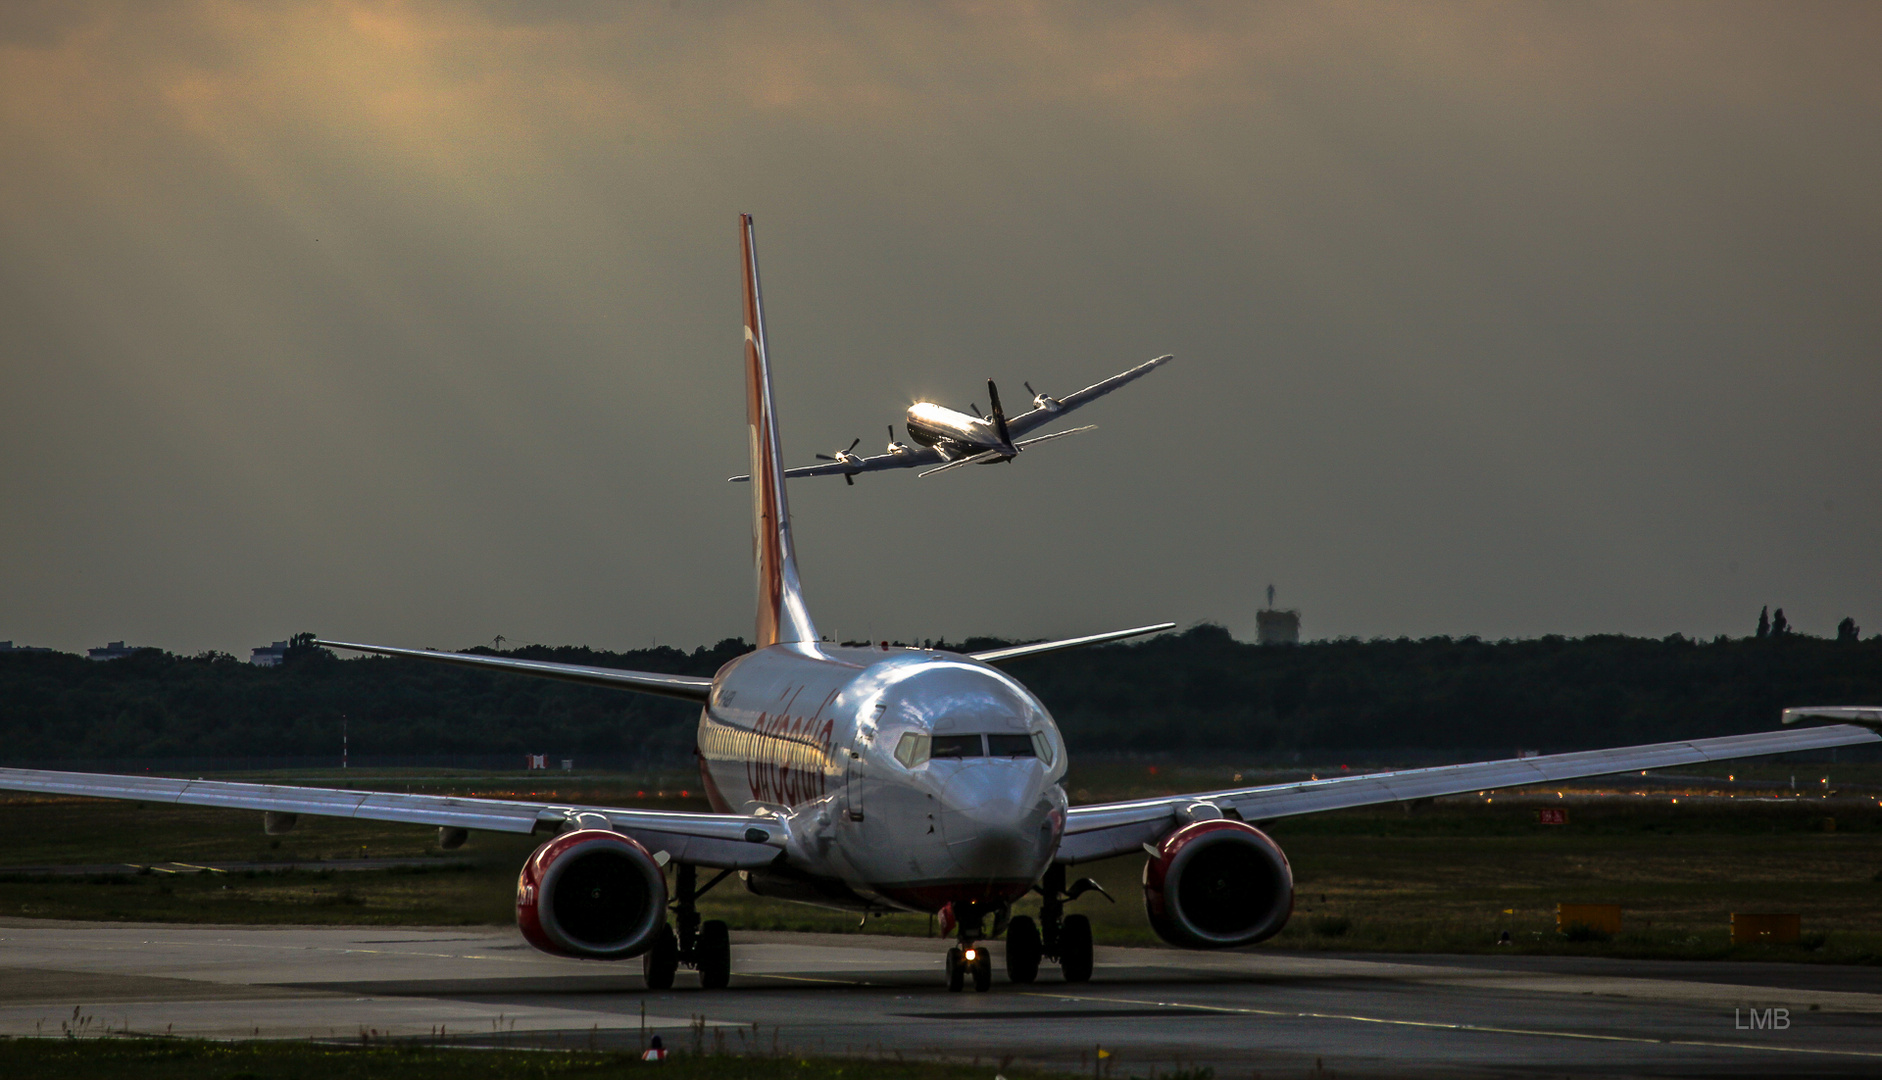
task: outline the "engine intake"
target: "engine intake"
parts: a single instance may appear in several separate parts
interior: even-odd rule
[[[1157,847],[1157,855],[1145,863],[1143,881],[1146,910],[1153,929],[1168,943],[1189,948],[1220,948],[1256,943],[1278,934],[1292,913],[1294,888],[1291,868],[1283,852],[1264,832],[1243,822],[1217,819],[1193,822],[1166,836]]]
[[[668,893],[664,871],[645,847],[634,839],[608,830],[586,829],[560,835],[542,845],[525,863],[518,880],[515,918],[526,940],[537,949],[556,955],[609,960],[633,958],[649,950],[665,920]]]

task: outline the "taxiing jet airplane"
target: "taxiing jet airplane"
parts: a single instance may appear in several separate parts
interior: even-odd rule
[[[526,941],[550,954],[606,960],[641,957],[648,986],[667,989],[681,966],[692,966],[706,989],[727,985],[732,956],[726,924],[700,921],[695,902],[734,872],[752,893],[855,910],[935,913],[955,943],[945,956],[948,986],[989,989],[993,967],[984,940],[1004,934],[1006,975],[1015,983],[1032,982],[1047,959],[1072,983],[1091,977],[1092,945],[1088,920],[1064,909],[1093,884],[1067,881],[1068,867],[1142,850],[1144,899],[1150,925],[1168,942],[1197,949],[1247,945],[1273,936],[1289,920],[1295,891],[1288,859],[1259,824],[1300,814],[1628,771],[1882,741],[1882,735],[1848,724],[1073,806],[1062,788],[1067,748],[1044,703],[997,666],[1020,657],[1161,631],[1171,624],[965,654],[932,649],[833,647],[819,638],[800,587],[786,497],[751,219],[743,216],[745,360],[758,594],[756,648],[706,678],[334,642],[323,645],[663,695],[698,703],[697,755],[712,814],[136,776],[0,769],[0,788],[262,811],[270,833],[291,828],[300,814],[437,825],[442,847],[457,847],[472,829],[552,834],[523,864],[516,893],[516,919]],[[1042,898],[1040,919],[1013,914],[1014,903],[1035,890]],[[1878,714],[1832,710],[1834,718],[1874,723]]]
[[[1060,399],[1034,391],[1029,383],[1022,383],[1034,396],[1031,410],[1010,419],[1005,415],[995,381],[987,380],[991,416],[980,415],[977,405],[970,404],[973,416],[930,402],[918,402],[908,408],[904,422],[911,440],[920,445],[920,450],[896,441],[893,424],[888,427],[889,440],[884,454],[866,457],[853,453],[861,438],[833,455],[815,455],[830,464],[790,468],[783,473],[788,478],[842,474],[850,485],[859,473],[942,464],[918,474],[920,478],[966,465],[1009,462],[1026,448],[1055,439],[1095,429],[1096,425],[1087,425],[1027,438],[1028,433],[1145,375],[1174,357],[1165,354]],[[750,474],[731,477],[729,482],[749,482]]]

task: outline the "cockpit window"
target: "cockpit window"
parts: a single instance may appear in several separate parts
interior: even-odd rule
[[[987,739],[989,756],[1011,758],[1036,756],[1035,747],[1031,736],[1023,734],[988,734]]]
[[[894,756],[906,768],[913,768],[926,762],[929,757],[930,736],[907,731],[902,735],[898,743]]]
[[[971,735],[940,735],[932,737],[931,758],[955,758],[978,757],[984,755],[980,734]]]
[[[1043,733],[1021,734],[974,734],[933,736],[906,731],[898,741],[893,756],[906,768],[914,769],[932,759],[1001,758],[1042,758],[1050,765],[1053,745]]]
[[[1042,731],[1034,731],[1030,737],[1034,744],[1037,755],[1049,767],[1053,762],[1053,750],[1050,738]]]

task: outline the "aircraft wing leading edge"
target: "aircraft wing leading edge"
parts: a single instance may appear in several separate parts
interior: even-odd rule
[[[1035,408],[1019,416],[1008,418],[1008,429],[1012,437],[1018,438],[1051,421],[1112,392],[1132,382],[1173,359],[1173,355],[1163,355],[1061,398],[1057,409]]]
[[[410,658],[474,668],[503,671],[615,689],[621,689],[703,703],[710,695],[712,680],[703,677],[643,672],[603,667],[439,651],[378,646],[316,639],[314,645],[395,657]]]
[[[1057,860],[1075,864],[1122,854],[1159,839],[1174,825],[1190,819],[1233,811],[1246,821],[1256,822],[1325,811],[1659,768],[1882,741],[1882,734],[1852,725],[1831,726],[1664,743],[1340,777],[1297,783],[1071,807]]]
[[[790,836],[788,824],[773,816],[731,815],[582,806],[423,794],[389,793],[265,784],[0,768],[0,789],[314,816],[349,818],[515,833],[556,830],[584,815],[602,815],[614,829],[632,836],[654,852],[665,851],[680,861],[721,868],[748,868],[768,865],[779,857]]]

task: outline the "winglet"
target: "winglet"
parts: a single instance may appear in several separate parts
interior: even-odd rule
[[[1799,719],[1814,718],[1833,720],[1882,730],[1882,707],[1834,706],[1830,707],[1791,707],[1783,710],[1782,723],[1788,725],[1796,723]]]
[[[744,308],[748,430],[753,496],[753,532],[757,585],[756,647],[762,648],[775,643],[816,641],[817,635],[803,599],[794,553],[766,344],[762,296],[756,257],[752,216],[741,215],[741,242],[744,266]]]

